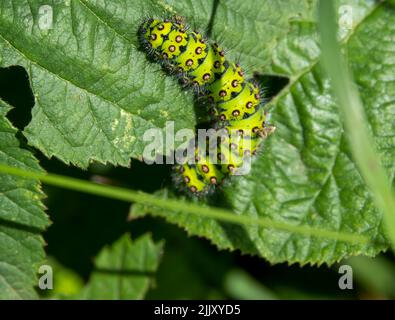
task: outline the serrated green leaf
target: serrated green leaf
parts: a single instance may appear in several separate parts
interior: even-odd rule
[[[152,240],[150,235],[145,235],[132,242],[129,235],[127,234],[123,236],[110,247],[104,247],[95,260],[95,268],[87,285],[81,294],[81,298],[86,299],[142,299],[148,290],[159,264],[160,258],[162,254],[163,247],[162,243],[155,244]]]
[[[154,11],[154,5],[146,4],[136,1],[116,1],[103,13],[89,1],[75,0],[69,1],[57,0],[48,5],[47,1],[16,1],[8,0],[0,2],[0,66],[21,65],[27,70],[35,99],[35,105],[32,111],[32,120],[25,130],[25,134],[30,144],[38,148],[48,156],[55,156],[66,162],[85,167],[93,160],[123,165],[129,165],[130,157],[141,158],[143,151],[143,133],[148,129],[158,127],[163,128],[166,121],[177,118],[176,128],[193,127],[194,119],[192,96],[188,91],[181,92],[176,80],[164,75],[157,64],[147,62],[145,52],[138,51],[137,30],[143,19],[144,12]],[[122,16],[122,22],[112,18],[114,13]],[[126,11],[126,17],[123,7],[132,9]],[[125,34],[124,26],[130,26]]]
[[[44,195],[37,180],[27,179],[4,174],[0,174],[0,299],[32,299],[37,297],[34,288],[38,283],[37,277],[38,267],[44,260],[43,240],[40,234],[49,224],[48,218],[44,212],[44,207],[41,201]],[[41,171],[37,161],[29,152],[20,148],[19,142],[15,136],[17,130],[13,128],[5,116],[11,107],[0,100],[0,163],[29,170]]]
[[[271,122],[277,126],[277,132],[267,140],[262,153],[258,155],[251,172],[248,176],[232,178],[230,183],[224,188],[223,194],[226,205],[234,210],[236,214],[254,217],[259,216],[279,221],[364,235],[371,239],[370,245],[363,245],[308,237],[256,226],[243,228],[223,224],[216,221],[159,210],[145,206],[134,206],[131,215],[148,213],[164,216],[168,220],[181,226],[193,234],[207,237],[220,248],[239,249],[245,253],[260,255],[273,263],[282,262],[311,264],[332,263],[346,256],[362,254],[372,256],[388,247],[382,228],[382,216],[374,207],[372,199],[351,157],[336,102],[332,98],[328,81],[324,76],[319,64],[316,21],[298,21],[298,32],[291,32],[282,39],[278,51],[274,50],[270,70],[290,75],[290,83],[268,106],[272,113]],[[361,92],[371,130],[384,163],[393,181],[395,174],[395,129],[393,125],[395,85],[391,75],[395,73],[393,61],[395,52],[393,44],[394,40],[395,11],[378,2],[348,1],[349,5],[357,12],[352,28],[343,38],[343,43],[354,72],[354,76]],[[165,192],[161,192],[164,197],[172,196]]]

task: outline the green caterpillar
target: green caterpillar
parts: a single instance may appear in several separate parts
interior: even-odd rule
[[[259,86],[253,82],[245,79],[244,73],[239,64],[233,63],[227,60],[224,52],[216,43],[210,44],[200,33],[190,30],[184,22],[183,18],[175,17],[176,18],[162,20],[150,19],[144,22],[140,30],[141,42],[150,55],[161,62],[171,73],[175,73],[187,84],[198,89],[197,91],[204,95],[209,104],[216,129],[224,129],[227,133],[222,140],[230,148],[219,148],[215,149],[217,161],[216,164],[206,151],[201,152],[201,148],[196,147],[193,161],[177,166],[179,181],[193,193],[198,194],[203,194],[211,190],[213,186],[221,184],[226,176],[236,174],[238,168],[242,167],[245,159],[256,153],[262,138],[272,132],[274,128],[267,125]]]

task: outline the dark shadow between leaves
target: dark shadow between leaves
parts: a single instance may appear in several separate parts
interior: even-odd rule
[[[263,90],[264,95],[265,103],[268,103],[270,101],[282,91],[289,83],[289,79],[288,77],[278,76],[279,75],[262,74],[255,72],[253,75],[253,79],[258,82]]]
[[[11,66],[6,68],[0,68],[0,98],[12,106],[14,107],[7,115],[8,118],[17,129],[22,130],[31,120],[31,110],[34,105],[34,96],[29,84],[29,77],[25,69],[20,66]]]
[[[216,16],[217,9],[219,4],[219,0],[214,0],[212,5],[212,9],[208,25],[207,30],[207,36],[210,37],[211,37],[214,23],[214,20]]]

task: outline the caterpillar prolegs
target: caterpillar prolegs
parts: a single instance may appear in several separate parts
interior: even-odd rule
[[[224,51],[215,43],[210,43],[198,32],[190,30],[184,22],[183,18],[175,17],[171,19],[150,19],[144,22],[140,29],[141,43],[150,55],[162,63],[169,72],[175,74],[185,83],[195,88],[197,92],[205,97],[213,120],[215,129],[221,129],[225,133],[220,137],[221,143],[216,146],[214,150],[200,146],[196,147],[192,158],[182,165],[176,165],[178,179],[191,193],[201,194],[212,190],[214,186],[222,183],[227,176],[237,174],[238,170],[256,153],[263,138],[272,132],[274,128],[266,124],[266,115],[262,107],[263,103],[259,86],[253,81],[246,79],[241,66],[226,59]],[[230,147],[224,149],[224,145]]]

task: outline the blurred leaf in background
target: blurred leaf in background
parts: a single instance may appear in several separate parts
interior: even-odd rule
[[[137,239],[132,243],[130,235],[126,234],[113,244],[111,248],[104,248],[95,260],[95,267],[91,275],[89,282],[82,292],[79,298],[84,299],[110,299],[114,300],[135,299],[142,299],[145,295],[154,279],[163,251],[163,243],[155,244],[152,240],[150,235],[143,236]]]
[[[229,295],[234,299],[260,300],[273,300],[277,298],[274,292],[260,284],[257,280],[253,279],[250,275],[241,269],[234,269],[229,271],[224,282],[225,288]]]
[[[52,289],[44,290],[36,289],[43,299],[71,299],[75,297],[83,288],[84,282],[80,275],[73,270],[65,267],[52,257],[47,257],[46,265],[52,267],[53,283]]]
[[[395,265],[393,259],[391,260],[384,256],[379,256],[374,259],[366,257],[353,257],[345,260],[344,263],[350,265],[353,269],[354,276],[361,289],[360,298],[371,299],[395,299]]]

